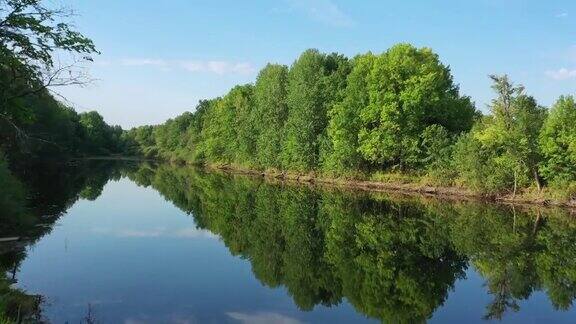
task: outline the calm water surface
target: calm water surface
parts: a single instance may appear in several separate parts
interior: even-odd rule
[[[382,194],[354,193],[266,183],[254,178],[202,173],[196,170],[163,165],[102,163],[75,171],[80,174],[62,182],[39,185],[37,204],[43,204],[42,213],[51,207],[58,216],[50,218],[47,228],[30,241],[21,257],[15,261],[17,286],[29,293],[43,295],[42,316],[53,323],[80,323],[88,320],[100,323],[343,323],[388,322],[472,323],[490,321],[510,323],[576,323],[576,316],[572,304],[576,294],[576,223],[565,211],[545,210],[514,210],[499,206],[392,197]]]

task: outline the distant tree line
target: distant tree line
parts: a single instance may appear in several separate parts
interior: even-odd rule
[[[254,84],[236,86],[225,96],[200,102],[193,113],[187,112],[158,126],[144,126],[132,129],[123,136],[129,153],[199,164],[216,164],[262,170],[320,174],[324,176],[378,179],[378,174],[395,173],[413,176],[435,184],[460,185],[485,193],[510,192],[529,187],[540,188],[547,185],[576,193],[576,106],[573,96],[561,97],[549,111],[541,106],[519,86],[512,83],[507,76],[491,76],[495,93],[488,116],[480,113],[468,97],[461,95],[449,69],[430,48],[414,48],[408,44],[399,44],[380,54],[367,53],[350,59],[338,54],[324,54],[314,50],[307,50],[289,67],[277,64],[269,64],[261,70]]]

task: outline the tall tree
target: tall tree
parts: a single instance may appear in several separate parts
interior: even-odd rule
[[[514,192],[516,188],[520,173],[528,173],[526,177],[532,176],[539,190],[541,185],[537,167],[540,156],[538,144],[538,135],[542,126],[545,115],[545,109],[538,106],[534,98],[525,94],[523,86],[515,86],[511,83],[506,75],[502,76],[490,75],[494,83],[492,87],[497,94],[497,98],[492,101],[491,109],[494,116],[493,123],[484,132],[487,141],[493,140],[493,144],[500,145],[511,158],[510,162],[514,171]]]
[[[288,117],[286,127],[286,134],[283,145],[283,166],[287,169],[297,171],[310,171],[317,165],[319,149],[318,137],[321,133],[326,122],[326,111],[323,99],[324,89],[323,77],[324,73],[324,56],[316,50],[311,49],[304,52],[291,67],[288,78],[289,83],[287,100],[288,104]]]
[[[202,149],[207,163],[234,163],[247,166],[252,166],[255,147],[254,130],[253,132],[254,123],[251,119],[253,106],[253,85],[235,86],[227,95],[213,103],[210,110],[206,114],[202,128],[203,147]]]
[[[473,122],[475,110],[468,97],[460,97],[458,88],[453,82],[449,68],[440,62],[438,56],[428,48],[418,49],[408,44],[398,44],[376,58],[368,80],[368,84],[370,103],[360,111],[361,123],[359,135],[359,150],[363,157],[374,165],[404,169],[415,166],[420,162],[419,141],[419,136],[426,127],[433,124],[444,126],[450,133],[457,133],[469,129]]]
[[[492,115],[486,118],[473,130],[471,135],[463,138],[463,142],[459,147],[460,151],[455,154],[461,158],[457,163],[460,168],[465,182],[478,184],[480,190],[499,191],[510,188],[515,194],[518,187],[529,183],[532,178],[539,189],[541,185],[537,167],[540,157],[538,142],[538,137],[546,112],[542,107],[538,106],[534,98],[525,94],[523,86],[516,86],[505,76],[490,76],[494,83],[492,87],[497,95],[490,105]],[[473,154],[474,159],[465,156],[466,152]],[[474,146],[476,153],[469,151]]]
[[[546,180],[561,185],[571,181],[576,181],[576,103],[573,96],[561,96],[552,108],[544,123],[540,136],[540,146],[543,156],[543,160],[540,168]]]
[[[286,124],[286,133],[283,146],[283,166],[287,169],[298,171],[311,171],[319,166],[321,158],[321,151],[329,151],[326,129],[328,122],[328,112],[331,106],[341,98],[346,85],[346,78],[350,68],[348,60],[341,55],[333,53],[327,56],[314,49],[310,49],[304,52],[291,67],[288,78],[288,116]]]
[[[235,140],[235,131],[233,127],[234,121],[234,116],[230,106],[225,104],[223,98],[219,98],[214,101],[213,108],[209,110],[204,120],[204,124],[202,127],[202,135],[203,141],[201,150],[204,152],[205,160],[212,163],[217,162],[230,163],[232,158],[228,150],[229,146],[228,145]]]
[[[80,123],[83,127],[87,136],[87,141],[84,145],[88,146],[90,153],[105,153],[101,150],[109,150],[112,143],[111,133],[111,129],[105,122],[102,116],[97,111],[91,111],[80,114]]]
[[[186,143],[186,150],[188,154],[187,156],[190,162],[195,163],[203,163],[204,155],[201,148],[202,137],[201,136],[205,117],[207,113],[212,106],[214,100],[200,100],[194,111],[190,124],[186,131],[182,140]]]
[[[255,163],[256,144],[255,129],[257,121],[252,119],[253,115],[252,111],[254,108],[254,87],[250,84],[234,87],[231,92],[224,98],[224,102],[232,105],[235,117],[232,127],[236,130],[237,136],[231,147],[233,153],[234,160],[237,164],[252,167]]]
[[[342,55],[337,53],[331,53],[325,57],[324,63],[325,73],[323,80],[325,90],[323,98],[326,114],[326,120],[323,124],[322,132],[318,135],[319,151],[318,163],[315,167],[320,167],[327,164],[334,150],[333,144],[329,137],[328,128],[333,109],[338,104],[342,102],[346,95],[346,89],[349,75],[352,69],[352,65],[349,59]]]
[[[287,100],[288,69],[285,65],[269,64],[265,68],[261,70],[257,78],[254,89],[254,98],[255,102],[254,119],[256,134],[256,151],[258,163],[261,167],[268,168],[268,167],[279,168],[281,163],[280,158],[283,130],[288,115]]]
[[[357,170],[360,166],[361,158],[358,152],[358,135],[360,127],[360,111],[369,104],[368,83],[368,77],[374,63],[375,57],[372,53],[357,56],[353,61],[353,68],[348,77],[343,101],[335,103],[329,113],[330,117],[329,123],[327,131],[332,147],[332,151],[330,155],[326,160],[324,164],[325,171],[332,172],[341,173],[352,170]]]

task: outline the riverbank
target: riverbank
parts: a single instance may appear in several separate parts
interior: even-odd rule
[[[422,177],[392,173],[382,174],[378,176],[387,181],[366,180],[368,179],[327,177],[311,172],[307,174],[274,170],[255,170],[228,164],[214,164],[202,165],[190,164],[180,161],[170,161],[159,159],[142,158],[135,156],[115,156],[98,156],[78,158],[74,160],[100,160],[133,161],[168,163],[186,166],[201,167],[207,170],[256,177],[261,177],[269,181],[280,181],[301,184],[334,187],[342,189],[378,192],[397,193],[407,195],[416,195],[439,198],[449,200],[472,200],[486,202],[520,205],[560,207],[576,210],[576,198],[566,199],[558,198],[562,194],[549,188],[544,188],[539,192],[534,189],[524,189],[515,194],[496,194],[490,195],[476,192],[467,188],[456,186],[448,186],[434,185]]]
[[[110,155],[108,156],[95,156],[83,157],[72,159],[75,160],[104,160],[125,161],[147,161],[152,162],[158,160],[153,159],[145,158],[137,156],[130,156],[114,155]]]
[[[380,181],[356,179],[333,178],[317,175],[313,173],[304,174],[275,171],[262,171],[243,168],[230,165],[211,164],[203,166],[208,170],[214,170],[234,174],[262,177],[268,180],[279,181],[335,187],[346,189],[379,192],[385,192],[434,197],[451,200],[473,200],[518,205],[527,205],[561,207],[576,210],[576,199],[557,199],[558,194],[549,188],[544,188],[541,192],[526,190],[521,191],[515,194],[499,194],[489,195],[476,192],[466,188],[455,186],[439,186],[423,183],[422,178],[400,177],[392,175],[388,178],[397,178],[401,181]]]

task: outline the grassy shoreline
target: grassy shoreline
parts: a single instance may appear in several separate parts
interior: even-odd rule
[[[405,177],[400,181],[380,181],[352,178],[328,177],[311,173],[306,174],[273,170],[266,170],[262,171],[230,165],[215,164],[203,165],[206,170],[212,170],[235,174],[262,177],[268,180],[294,182],[292,183],[337,187],[341,189],[396,193],[408,195],[416,195],[432,197],[449,200],[471,200],[518,205],[561,207],[576,210],[576,199],[557,199],[558,193],[549,188],[545,188],[540,192],[529,190],[519,191],[516,195],[510,194],[497,194],[489,195],[476,192],[460,186],[445,186],[428,184],[423,182],[423,177]]]
[[[364,191],[396,193],[406,195],[415,195],[438,198],[448,200],[471,200],[496,203],[519,205],[559,207],[576,210],[576,198],[558,198],[563,192],[546,187],[540,192],[532,188],[520,190],[516,195],[510,194],[483,194],[461,186],[451,185],[437,185],[421,176],[393,173],[387,173],[379,176],[390,180],[383,181],[357,177],[330,177],[312,172],[308,173],[301,173],[268,169],[269,170],[258,170],[231,164],[217,164],[213,163],[204,165],[189,163],[181,160],[175,161],[147,158],[135,156],[97,156],[77,158],[74,160],[105,160],[142,161],[174,164],[184,166],[200,167],[210,171],[216,171],[255,177],[261,177],[269,181],[282,181],[305,185],[316,185],[334,187],[349,190],[360,190]]]

